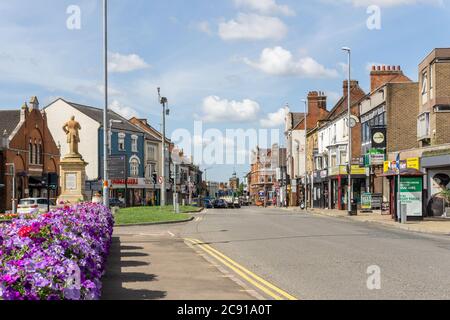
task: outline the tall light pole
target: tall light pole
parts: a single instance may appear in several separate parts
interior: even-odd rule
[[[305,138],[305,142],[304,147],[305,145],[304,155],[305,171],[304,175],[305,183],[305,196],[304,194],[305,200],[304,198],[305,204],[305,212],[307,209],[307,176],[308,178],[307,169],[307,119],[309,111],[307,99],[302,99],[303,104],[304,102],[305,107],[304,122]]]
[[[347,199],[348,215],[352,215],[352,202],[351,204],[352,198],[352,176],[351,172],[352,166],[352,139],[351,116],[351,49],[347,47],[343,47],[342,50],[346,52],[348,56],[348,78],[347,91],[348,113],[347,125],[348,129],[348,170],[348,192]]]
[[[103,126],[103,140],[104,144],[103,155],[104,166],[103,179],[103,202],[104,206],[109,207],[109,195],[108,158],[108,118],[108,22],[107,17],[108,11],[107,0],[103,0],[103,17],[104,39],[104,103]]]
[[[161,207],[167,206],[166,205],[166,151],[166,134],[165,130],[166,124],[166,108],[168,101],[169,100],[165,97],[161,97],[161,92],[160,88],[157,88],[158,93],[159,101],[163,108],[162,117],[162,128],[161,132],[162,136],[162,157],[161,155],[162,165],[161,163],[162,168],[161,172],[162,172],[161,195]]]

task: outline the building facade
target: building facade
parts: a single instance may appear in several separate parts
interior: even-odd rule
[[[334,209],[344,210],[348,203],[347,189],[348,183],[348,171],[351,170],[353,186],[353,194],[352,196],[355,200],[360,201],[360,196],[366,189],[366,170],[360,167],[361,145],[361,125],[359,121],[359,102],[366,94],[359,85],[358,81],[353,80],[350,84],[350,91],[351,113],[355,120],[356,124],[352,129],[352,154],[348,156],[348,146],[349,142],[348,129],[348,81],[344,81],[343,86],[343,95],[331,111],[321,127],[318,130],[318,136],[317,153],[314,160],[319,163],[318,167],[328,171],[328,207]]]
[[[314,128],[320,120],[327,118],[329,113],[327,109],[327,98],[323,92],[313,91],[308,93],[307,102],[307,114],[303,113],[289,113],[286,118],[285,125],[285,132],[287,151],[287,171],[290,182],[289,199],[290,206],[297,206],[305,197],[305,189],[304,178],[306,173],[305,152],[305,147],[308,148],[306,135],[308,131]],[[305,120],[306,122],[306,132],[305,129]]]
[[[377,202],[377,206],[389,201],[389,187],[387,179],[383,178],[385,160],[388,153],[396,150],[409,149],[417,145],[416,131],[411,129],[411,124],[415,122],[419,107],[417,97],[418,83],[413,82],[402,73],[400,66],[373,66],[371,74],[371,85],[372,91],[360,102],[361,124],[361,143],[364,166],[369,169],[370,175],[367,179],[368,190],[372,196],[382,200]]]
[[[15,184],[15,200],[16,204],[21,199],[31,197],[39,197],[50,198],[56,200],[58,193],[57,189],[47,189],[47,180],[48,174],[59,174],[60,151],[49,129],[49,120],[45,111],[40,109],[37,97],[33,97],[28,104],[24,104],[21,109],[5,111],[0,111],[0,130],[2,134],[1,167],[1,181],[0,212],[8,211],[12,210],[13,188]]]
[[[443,215],[445,208],[440,193],[450,188],[450,48],[437,48],[427,55],[425,59],[419,64],[418,71],[419,86],[416,96],[418,103],[417,119],[407,121],[410,128],[417,128],[417,146],[407,149],[400,149],[388,153],[388,162],[395,161],[399,154],[401,160],[405,161],[418,159],[420,169],[425,175],[423,187],[424,191],[423,202],[423,215],[438,217]]]

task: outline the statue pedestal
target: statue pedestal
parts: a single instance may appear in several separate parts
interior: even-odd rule
[[[85,201],[88,199],[86,195],[85,190],[86,173],[85,169],[88,164],[83,159],[80,155],[67,155],[60,163],[60,180],[61,194],[57,201],[59,205],[62,202],[69,202],[70,204],[74,204]]]

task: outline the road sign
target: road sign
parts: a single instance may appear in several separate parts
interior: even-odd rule
[[[125,154],[120,156],[109,156],[108,161],[108,174],[110,179],[122,179],[126,178],[127,172],[126,158]]]

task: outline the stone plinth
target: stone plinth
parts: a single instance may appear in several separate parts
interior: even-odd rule
[[[86,172],[85,169],[88,164],[83,159],[80,155],[67,155],[60,163],[60,186],[61,194],[58,200],[58,204],[62,202],[68,202],[74,204],[86,201],[87,197],[85,191]]]

